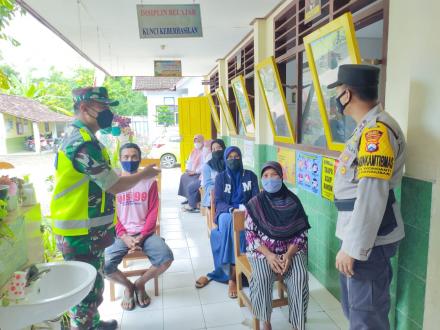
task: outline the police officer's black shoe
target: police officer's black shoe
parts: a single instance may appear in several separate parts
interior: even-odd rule
[[[107,321],[100,321],[100,323],[98,327],[97,326],[97,330],[115,330],[118,328],[118,324],[116,320],[111,320]]]

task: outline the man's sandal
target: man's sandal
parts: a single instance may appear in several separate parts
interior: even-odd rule
[[[209,284],[209,282],[213,279],[209,279],[209,278],[205,276],[202,276],[196,281],[195,286],[198,290],[199,289],[204,287]]]

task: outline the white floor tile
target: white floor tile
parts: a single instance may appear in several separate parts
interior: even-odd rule
[[[166,241],[168,240],[175,239],[182,240],[186,239],[185,233],[183,231],[177,232],[172,232],[166,231],[162,233],[161,232],[161,237],[163,237]]]
[[[208,285],[203,288],[198,289],[200,300],[202,304],[208,304],[224,302],[229,302],[232,300],[228,296],[228,285],[224,284],[213,281],[211,281]]]
[[[203,305],[202,306],[206,324],[207,327],[217,327],[227,325],[231,325],[240,324],[244,319],[239,306],[235,300],[231,302],[227,302],[211,304]]]
[[[173,308],[183,307],[200,306],[200,300],[197,292],[195,288],[187,287],[186,288],[182,288],[166,290],[163,293],[163,303],[164,309]]]
[[[339,328],[344,330],[349,329],[349,323],[344,314],[343,313],[342,309],[339,307],[340,308],[327,310],[325,311],[333,321]]]
[[[331,319],[325,312],[312,312],[314,313],[309,313],[308,316],[306,327],[307,330],[339,330],[339,329]]]
[[[124,312],[122,316],[122,320],[120,328],[122,330],[130,330],[153,329],[158,330],[163,329],[163,310],[155,311],[149,311],[146,309],[141,312],[132,313],[134,312]]]
[[[212,252],[210,248],[209,249],[201,247],[190,247],[189,249],[191,257],[192,258],[211,257],[212,259]]]
[[[188,330],[205,328],[205,323],[201,306],[188,307],[174,308],[164,309],[164,330]]]
[[[195,280],[196,280],[193,272],[179,272],[175,273],[165,273],[163,277],[163,286],[164,290],[166,290],[187,287],[191,287],[195,289]]]
[[[184,259],[189,259],[190,257],[190,253],[188,248],[177,248],[173,249],[172,247],[171,251],[172,250],[174,257],[175,260]]]
[[[166,273],[185,272],[193,272],[192,264],[191,259],[176,259],[178,260],[174,260],[170,267],[166,272],[165,275]]]
[[[216,327],[210,327],[206,329],[208,330],[248,330],[251,328],[247,326],[240,323],[240,324],[229,325]]]
[[[173,249],[178,248],[186,248],[188,247],[186,239],[167,239],[166,242],[169,247]]]
[[[340,308],[340,304],[336,298],[330,294],[330,292],[325,289],[322,285],[320,289],[316,289],[310,292],[311,297],[321,306],[323,310],[328,310]]]
[[[183,227],[182,225],[170,224],[161,224],[160,226],[161,232],[177,232],[183,231]]]
[[[195,257],[191,258],[192,265],[194,269],[203,268],[210,268],[214,269],[212,255],[209,257]]]

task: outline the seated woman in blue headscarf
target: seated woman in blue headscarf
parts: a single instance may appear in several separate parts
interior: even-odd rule
[[[212,280],[229,284],[228,294],[230,298],[236,298],[237,294],[235,266],[232,212],[236,209],[244,209],[244,205],[253,197],[259,193],[258,180],[256,175],[251,171],[243,169],[242,157],[240,149],[232,146],[226,149],[224,157],[226,165],[226,170],[217,175],[214,188],[216,212],[215,221],[218,227],[212,230],[210,240],[214,263],[214,271],[198,279],[196,283],[196,288],[201,288],[205,286]],[[241,251],[245,252],[245,238],[243,232],[240,238],[240,247]]]

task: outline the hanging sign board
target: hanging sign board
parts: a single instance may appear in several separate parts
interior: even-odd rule
[[[321,187],[322,191],[322,197],[332,201],[334,200],[334,191],[333,191],[335,175],[336,165],[336,160],[331,158],[323,157],[322,162],[322,183]]]
[[[321,15],[321,0],[305,0],[305,23],[306,23]]]
[[[139,32],[140,38],[178,38],[199,37],[203,36],[202,31],[200,5],[198,4],[189,4],[185,5],[137,5],[137,11],[139,27]]]
[[[181,62],[180,60],[175,61],[167,60],[155,60],[154,63],[154,69],[155,77],[182,77],[182,73]]]

